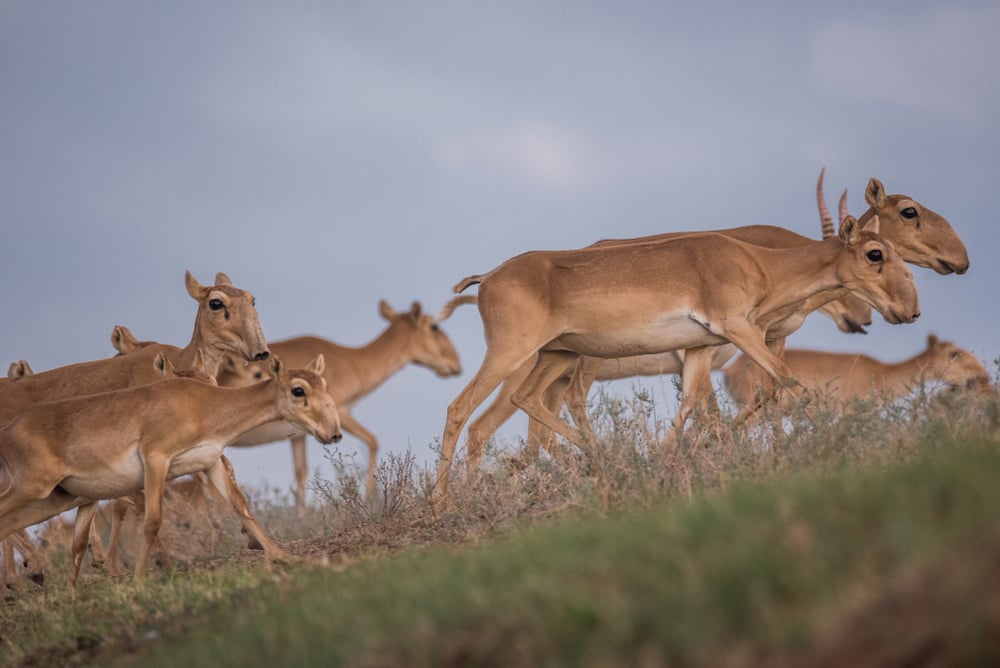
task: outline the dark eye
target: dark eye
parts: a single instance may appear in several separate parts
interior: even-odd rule
[[[913,207],[907,207],[900,212],[903,217],[907,219],[912,219],[917,217],[917,210]]]
[[[303,397],[307,394],[303,387],[293,387],[291,390],[291,394],[296,397]]]
[[[868,252],[866,256],[872,262],[878,263],[883,261],[883,254],[881,250],[877,249],[873,249]]]
[[[209,308],[214,311],[217,311],[223,308],[224,306],[222,301],[218,299],[213,299],[209,301]]]
[[[255,308],[256,305],[256,301],[255,298],[252,298],[252,304]]]
[[[435,323],[430,325],[430,330],[433,332],[438,332],[439,330],[439,326]]]
[[[258,371],[253,374],[253,378],[258,381],[262,379],[263,377],[263,373]]]
[[[961,351],[955,350],[950,353],[949,357],[952,359],[958,359],[961,355]]]

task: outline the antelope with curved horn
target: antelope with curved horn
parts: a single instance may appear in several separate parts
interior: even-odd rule
[[[841,404],[855,397],[868,397],[874,394],[888,398],[897,398],[926,383],[942,383],[949,389],[991,390],[989,374],[978,358],[968,351],[950,342],[944,341],[932,334],[928,336],[926,349],[917,355],[896,363],[885,363],[864,354],[838,353],[799,349],[786,349],[785,360],[796,380],[807,389],[822,392]],[[742,355],[724,369],[725,386],[735,402],[740,405],[748,405],[757,401],[760,384],[760,371]],[[787,402],[780,407],[787,414],[794,408]]]
[[[366,491],[370,496],[374,492],[378,445],[376,437],[355,419],[351,410],[356,403],[382,385],[386,380],[409,364],[428,367],[442,378],[458,375],[461,371],[459,357],[452,343],[440,325],[458,305],[469,302],[470,297],[458,297],[448,303],[436,317],[426,314],[419,302],[414,301],[408,311],[397,312],[383,299],[379,304],[379,313],[389,324],[374,340],[361,347],[347,347],[319,337],[303,336],[268,343],[273,352],[293,365],[322,352],[326,360],[326,377],[340,413],[341,426],[345,432],[362,440],[368,446],[369,456],[366,479]],[[305,434],[278,422],[245,435],[232,444],[236,446],[253,446],[291,438],[296,484],[296,503],[301,512],[305,507],[305,493],[308,474]],[[243,386],[259,381],[260,365],[231,363],[225,365],[218,379],[221,386]]]
[[[287,369],[277,358],[271,361],[269,379],[249,387],[237,389],[222,388],[187,378],[168,379],[138,387],[46,403],[27,410],[0,429],[0,538],[72,508],[90,504],[80,523],[89,524],[96,500],[125,496],[141,490],[145,493],[144,540],[135,566],[135,578],[143,577],[150,548],[156,540],[162,517],[163,488],[166,480],[203,470],[219,491],[225,494],[233,485],[222,458],[223,449],[242,434],[258,426],[281,418],[328,444],[341,438],[335,405],[327,390],[321,356],[304,369]],[[253,537],[263,545],[267,560],[289,561],[293,558],[278,547],[244,509],[233,503]]]
[[[688,378],[702,382],[702,372],[707,375],[714,345],[733,342],[782,386],[792,381],[786,366],[768,346],[767,334],[772,328],[849,291],[868,302],[891,323],[911,322],[920,315],[914,279],[898,254],[878,234],[878,218],[863,226],[849,216],[841,226],[839,236],[792,249],[776,249],[753,245],[722,234],[700,233],[663,241],[601,246],[572,251],[534,251],[514,257],[485,275],[472,276],[459,283],[457,291],[479,282],[478,304],[488,347],[480,371],[449,406],[433,496],[439,500],[446,494],[448,475],[458,436],[469,416],[502,380],[537,355],[535,367],[512,397],[515,404],[530,416],[573,443],[581,445],[581,435],[556,416],[538,396],[582,355],[612,357],[685,350],[685,385],[681,411],[692,409],[699,385],[690,385]]]
[[[882,236],[889,241],[904,245],[900,255],[908,262],[942,271],[945,264],[962,273],[969,265],[964,245],[947,220],[905,195],[886,195],[881,181],[871,178],[866,189],[866,199],[871,207],[862,214],[860,221],[865,223],[878,215]],[[582,356],[575,370],[564,375],[545,391],[545,400],[550,409],[556,410],[564,398],[576,423],[586,428],[586,397],[595,379],[610,380],[631,376],[682,372],[684,355],[678,351],[663,354],[638,356],[627,360],[604,360]],[[503,383],[493,403],[469,425],[468,446],[468,465],[470,470],[477,470],[485,441],[517,410],[510,398],[534,365],[534,360],[529,360]],[[794,248],[814,241],[783,228],[759,225],[715,231],[753,244],[777,248]],[[865,333],[864,326],[871,323],[871,307],[848,294],[840,299],[827,302],[819,311],[832,318],[842,331]],[[822,195],[824,167],[817,182],[817,200],[824,239],[834,236],[833,223]],[[675,238],[689,233],[667,233],[641,238],[599,241],[591,247],[638,243]],[[719,346],[712,356],[712,369],[721,369],[737,351],[734,345]],[[548,440],[533,420],[527,442],[533,446]],[[803,314],[798,321],[791,319],[782,325],[787,335],[795,331],[805,319]],[[841,221],[847,216],[846,189],[839,200],[839,212]],[[708,401],[713,398],[709,378],[705,378],[702,394]],[[774,344],[779,351],[783,340]],[[781,338],[771,331],[770,338]]]

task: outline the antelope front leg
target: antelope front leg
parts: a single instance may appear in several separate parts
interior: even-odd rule
[[[250,536],[258,542],[264,551],[265,558],[268,562],[275,561],[282,563],[292,563],[300,559],[280,548],[277,544],[262,528],[253,515],[248,502],[238,485],[232,465],[227,457],[223,456],[205,472],[208,478],[217,491],[228,501],[239,516],[244,528]]]
[[[781,390],[795,382],[791,375],[791,370],[779,355],[784,350],[784,338],[765,344],[760,330],[746,324],[745,326],[733,327],[727,330],[726,335],[746,356],[768,375],[773,385],[767,396],[758,395],[758,399],[751,405],[741,410],[736,419],[738,423],[744,421],[770,399],[778,400]]]
[[[362,440],[368,448],[369,456],[365,484],[366,499],[373,498],[375,489],[378,448],[378,442],[374,435],[361,425],[353,416],[350,410],[338,407],[338,412],[342,430]]]

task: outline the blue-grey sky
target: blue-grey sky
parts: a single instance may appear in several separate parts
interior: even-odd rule
[[[526,250],[580,247],[601,238],[768,223],[819,237],[813,187],[821,166],[826,165],[828,201],[848,187],[851,213],[861,214],[866,180],[876,175],[891,193],[905,193],[947,217],[969,247],[972,266],[967,275],[945,277],[915,267],[923,316],[913,325],[890,326],[879,318],[866,337],[843,335],[823,317],[814,315],[788,345],[855,351],[894,361],[918,353],[930,331],[970,349],[989,365],[1000,355],[995,292],[999,279],[995,206],[1000,148],[1000,7],[994,2],[498,2],[90,2],[6,0],[0,2],[0,218],[3,228],[0,360],[28,359],[36,371],[109,355],[112,325],[127,324],[139,337],[183,345],[189,340],[195,308],[183,287],[186,268],[206,283],[220,270],[256,295],[264,332],[272,339],[312,332],[351,346],[363,344],[380,332],[379,298],[402,310],[415,298],[436,313],[455,282]],[[463,376],[443,381],[424,369],[408,367],[356,408],[355,414],[392,451],[411,450],[430,462],[430,443],[441,435],[447,406],[479,367],[485,349],[478,312],[466,307],[445,324],[463,360]],[[292,471],[287,445],[231,452],[241,482],[288,487]],[[645,381],[666,407],[674,397],[670,381]],[[511,440],[521,435],[524,421],[516,420],[501,433]],[[360,454],[360,443],[348,437],[339,448]],[[318,444],[311,444],[311,465],[323,465]]]

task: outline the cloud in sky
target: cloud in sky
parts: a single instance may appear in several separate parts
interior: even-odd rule
[[[977,132],[996,122],[997,105],[1000,100],[1000,78],[996,76],[997,38],[996,30],[1000,23],[1000,7],[991,3],[978,6],[944,6],[923,12],[902,12],[884,20],[868,21],[861,19],[835,21],[819,28],[815,43],[813,67],[819,81],[845,100],[869,100],[923,115],[931,122],[945,122],[966,125],[968,131]]]

